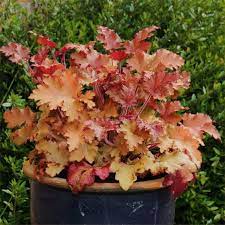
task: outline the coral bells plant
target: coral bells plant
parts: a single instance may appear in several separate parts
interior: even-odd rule
[[[187,89],[190,84],[190,78],[188,72],[182,70],[184,60],[178,55],[165,49],[160,49],[149,55],[151,44],[149,40],[158,28],[157,26],[148,27],[135,34],[133,40],[127,41],[122,40],[112,29],[100,26],[98,30],[97,40],[103,44],[103,53],[98,52],[95,47],[95,42],[90,42],[85,45],[68,43],[61,48],[57,48],[57,44],[46,37],[40,35],[36,40],[40,47],[36,55],[31,56],[28,48],[16,43],[11,43],[0,48],[1,52],[8,56],[12,62],[25,65],[29,75],[36,85],[29,98],[37,103],[37,112],[33,112],[29,107],[23,109],[15,108],[5,112],[4,117],[8,127],[12,130],[11,137],[15,144],[19,145],[30,141],[35,143],[35,147],[30,154],[27,162],[32,167],[37,178],[41,180],[43,176],[56,177],[63,171],[67,176],[67,181],[74,193],[82,190],[88,185],[92,185],[96,179],[106,180],[114,176],[124,190],[128,190],[134,182],[160,175],[164,177],[164,186],[170,186],[174,196],[178,196],[194,178],[202,162],[202,156],[198,149],[200,145],[204,145],[203,138],[205,132],[220,140],[220,136],[209,116],[201,113],[193,114],[187,112],[188,108],[181,105],[177,99],[180,89]]]

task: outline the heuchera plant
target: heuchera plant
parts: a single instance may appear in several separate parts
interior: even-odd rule
[[[164,49],[160,49],[149,55],[151,44],[148,40],[159,27],[154,26],[146,28],[136,33],[132,41],[124,41],[110,28],[99,26],[97,40],[103,44],[104,50],[102,54],[95,49],[95,42],[90,42],[85,45],[68,43],[59,49],[56,43],[43,36],[36,38],[40,47],[36,55],[31,56],[28,48],[16,43],[10,43],[0,49],[12,62],[25,65],[31,78],[37,85],[29,97],[36,102],[39,111],[35,113],[28,107],[23,109],[15,108],[5,112],[4,117],[8,127],[12,129],[11,137],[14,142],[19,145],[30,141],[35,142],[35,148],[30,154],[27,162],[31,165],[38,179],[44,176],[56,177],[63,169],[67,174],[67,182],[74,192],[78,192],[88,185],[92,185],[97,177],[104,180],[112,173],[123,189],[128,190],[137,179],[149,176],[164,175],[164,186],[170,186],[174,196],[178,196],[195,177],[196,172],[200,167],[203,157],[198,149],[200,145],[204,145],[203,139],[205,131],[216,139],[220,139],[220,135],[213,125],[209,116],[201,113],[193,114],[186,112],[188,108],[183,106],[176,99],[179,95],[179,90],[188,88],[190,84],[190,78],[188,72],[181,70],[185,60],[173,52]]]

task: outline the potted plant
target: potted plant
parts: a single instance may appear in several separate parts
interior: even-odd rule
[[[177,99],[181,89],[187,89],[190,84],[190,78],[188,72],[182,70],[184,60],[178,55],[165,49],[160,49],[150,55],[151,42],[147,41],[159,27],[148,27],[136,33],[133,40],[127,41],[122,40],[112,29],[99,26],[97,40],[103,44],[102,54],[96,50],[96,42],[90,42],[84,45],[70,43],[66,44],[61,48],[57,48],[57,44],[45,36],[37,36],[37,42],[41,46],[36,54],[31,56],[28,48],[16,43],[10,43],[0,49],[13,62],[24,65],[36,86],[28,98],[36,102],[37,108],[34,113],[29,107],[22,109],[14,108],[4,113],[4,118],[7,124],[8,128],[12,129],[11,137],[14,143],[20,145],[28,141],[34,142],[35,146],[24,163],[23,171],[31,180],[31,210],[32,224],[172,224],[174,216],[174,199],[182,193],[190,182],[194,180],[202,161],[201,153],[198,149],[200,145],[204,145],[203,140],[205,132],[217,139],[221,139],[209,116],[201,113],[193,114],[187,112],[188,108],[181,105]]]

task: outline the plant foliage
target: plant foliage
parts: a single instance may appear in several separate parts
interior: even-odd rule
[[[151,43],[147,41],[159,27],[153,26],[145,28],[136,33],[131,41],[123,41],[113,30],[99,25],[97,32],[97,40],[103,44],[105,54],[98,52],[93,41],[85,45],[68,43],[61,48],[56,50],[57,44],[47,37],[37,36],[37,42],[41,47],[35,55],[30,56],[30,50],[20,44],[12,43],[1,47],[0,51],[12,62],[25,65],[29,69],[28,73],[37,86],[32,92],[29,98],[36,101],[40,113],[34,113],[27,107],[22,109],[14,108],[5,112],[3,116],[8,128],[12,129],[11,138],[15,144],[20,145],[30,141],[35,142],[34,150],[29,154],[29,158],[25,163],[31,165],[38,180],[45,175],[53,177],[65,169],[68,183],[74,192],[82,191],[86,186],[94,183],[97,169],[105,180],[111,173],[115,173],[115,178],[124,190],[128,190],[139,177],[144,177],[149,174],[153,175],[166,174],[163,184],[170,187],[175,198],[179,196],[193,179],[202,162],[201,152],[197,149],[204,144],[203,139],[205,131],[216,139],[220,139],[220,135],[212,123],[210,117],[204,114],[178,113],[179,111],[189,109],[182,106],[176,99],[181,88],[188,89],[190,81],[189,74],[181,69],[185,61],[176,54],[165,49],[159,49],[154,54],[149,54]],[[157,154],[153,153],[154,148],[158,148]]]
[[[31,46],[31,53],[36,49],[35,39],[31,31],[53,37],[61,46],[69,41],[74,42],[85,43],[93,39],[96,33],[96,25],[101,24],[116,30],[124,39],[131,39],[134,33],[150,24],[155,24],[162,28],[156,32],[156,37],[153,41],[152,50],[155,50],[159,46],[176,52],[182,55],[186,62],[184,68],[191,73],[192,85],[180,98],[182,105],[190,107],[192,113],[200,112],[209,114],[215,120],[223,141],[225,116],[224,105],[225,101],[224,88],[224,52],[225,40],[224,36],[225,6],[224,1],[179,1],[166,0],[162,1],[155,1],[149,0],[141,1],[119,0],[112,1],[104,0],[97,1],[87,0],[81,1],[71,0],[61,1],[55,0],[41,1],[33,1],[30,8],[32,13],[13,1],[3,0],[0,4],[0,47],[10,42],[18,42],[26,46]],[[224,148],[224,143],[216,142],[207,137],[205,141],[206,147],[201,147],[203,154],[203,164],[196,183],[177,201],[176,216],[176,222],[180,224],[223,224],[225,220],[224,189],[224,168],[223,163],[225,159]],[[0,195],[1,224],[15,224],[28,223],[29,215],[26,187],[20,185],[25,180],[21,170],[22,159],[33,146],[29,144],[17,147],[9,142],[9,132],[1,121],[0,150],[0,180],[1,189],[8,189],[18,194],[12,196],[2,191]],[[11,107],[17,107],[22,108],[28,105],[34,109],[33,102],[26,100],[34,86],[22,68],[7,62],[4,57],[0,57],[0,64],[1,82],[0,86],[1,110],[0,116],[2,120],[2,112]],[[15,196],[19,196],[25,201],[16,201]],[[12,204],[10,208],[7,203]]]

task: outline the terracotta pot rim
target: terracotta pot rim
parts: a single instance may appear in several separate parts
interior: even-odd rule
[[[23,171],[25,175],[33,180],[37,181],[44,184],[57,188],[59,188],[63,189],[70,190],[70,188],[65,178],[53,177],[44,176],[39,181],[35,176],[32,166],[28,163],[24,163],[23,167]],[[163,185],[163,179],[165,178],[159,178],[157,179],[145,181],[135,182],[130,188],[127,192],[136,192],[151,191],[159,189],[165,188]],[[85,192],[126,192],[120,187],[119,183],[98,183],[96,182],[92,185],[87,187],[82,191]]]

